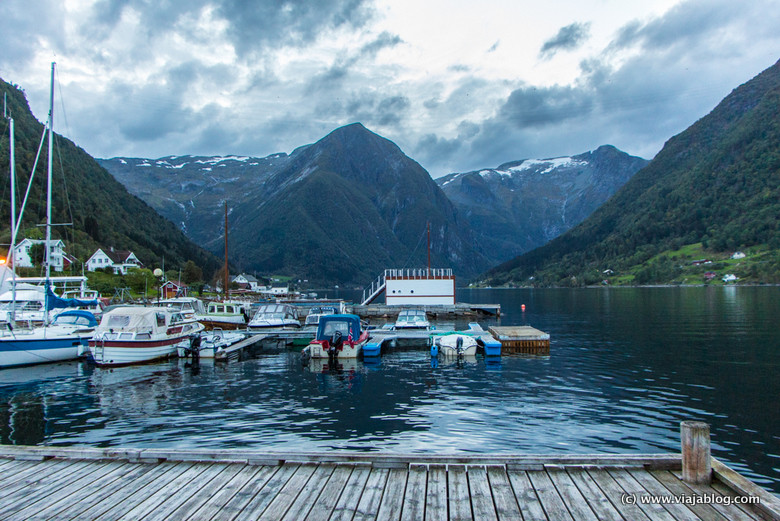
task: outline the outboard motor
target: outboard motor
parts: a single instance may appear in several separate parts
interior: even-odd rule
[[[343,339],[342,335],[340,331],[335,331],[332,336],[329,343],[329,358],[336,358],[338,351],[343,347]]]
[[[458,357],[462,357],[463,355],[463,338],[462,336],[458,336],[456,342],[456,350]]]

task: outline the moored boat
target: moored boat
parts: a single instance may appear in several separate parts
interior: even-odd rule
[[[305,348],[302,354],[311,358],[357,358],[369,338],[368,332],[361,329],[360,319],[357,315],[347,314],[336,314],[324,316],[320,319],[315,339]]]
[[[472,356],[476,355],[477,347],[478,343],[476,338],[470,335],[453,332],[434,337],[434,347],[438,347],[438,354],[446,357],[451,356],[459,357],[460,356]]]
[[[399,314],[395,323],[395,329],[427,329],[431,326],[427,319],[426,312],[420,309],[409,309],[407,310],[402,310]]]
[[[219,328],[225,330],[231,330],[240,329],[246,327],[247,321],[247,316],[242,304],[228,301],[226,302],[213,301],[208,304],[205,315],[199,317],[199,321],[204,325],[207,330]]]
[[[297,312],[293,306],[282,304],[268,304],[261,305],[247,325],[249,329],[278,328],[291,327],[296,328],[300,328],[300,323]]]
[[[179,357],[183,358],[187,357],[210,358],[214,358],[218,352],[227,348],[247,338],[248,334],[235,331],[225,331],[219,328],[212,329],[214,330],[200,332],[200,335],[192,337],[188,345],[179,345],[177,349]]]
[[[173,311],[166,307],[146,307],[122,306],[105,313],[89,345],[89,358],[99,366],[117,366],[148,362],[166,358],[176,354],[178,345],[189,345],[190,336],[200,333],[204,327],[194,319],[187,318],[180,312]]]

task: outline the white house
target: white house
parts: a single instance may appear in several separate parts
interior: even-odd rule
[[[746,257],[746,254],[742,252],[738,251],[731,256],[731,259],[742,259]]]
[[[95,271],[95,270],[109,267],[113,269],[114,273],[119,274],[125,274],[129,268],[141,268],[142,264],[139,259],[135,256],[133,252],[121,250],[115,250],[111,248],[108,250],[98,249],[87,261],[85,264],[88,271]]]
[[[252,291],[260,291],[260,286],[258,280],[254,276],[246,274],[241,274],[233,278],[232,282],[234,282]]]
[[[31,255],[31,246],[39,244],[45,244],[45,240],[35,240],[26,238],[14,247],[13,263],[16,267],[33,267],[34,265]],[[51,269],[55,271],[64,271],[64,244],[62,240],[53,240],[50,244],[50,256],[49,258]]]

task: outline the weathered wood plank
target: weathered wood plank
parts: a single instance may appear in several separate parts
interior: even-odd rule
[[[305,519],[314,505],[319,503],[319,498],[331,494],[339,494],[341,490],[329,489],[324,489],[334,471],[334,465],[330,464],[322,464],[315,468],[314,472],[302,487],[297,497],[287,512],[283,519],[289,521],[299,521]]]
[[[626,500],[628,494],[616,480],[610,475],[606,469],[587,469],[587,473],[603,492],[605,496],[622,516],[624,519],[632,521],[650,521],[648,517],[640,507],[630,501]]]
[[[216,476],[207,483],[202,483],[199,479],[199,487],[191,493],[189,498],[179,505],[174,512],[168,515],[167,519],[203,519],[203,517],[195,517],[195,512],[202,508],[207,501],[218,493],[242,471],[246,468],[246,465],[236,464],[224,465],[225,468]]]
[[[557,491],[554,485],[546,471],[527,471],[528,476],[547,516],[550,521],[572,521],[572,518],[563,500]]]
[[[494,504],[496,511],[499,520],[508,520],[523,519],[520,510],[506,471],[505,466],[487,466],[487,474]]]
[[[299,468],[299,465],[291,464],[283,464],[278,470],[253,496],[240,513],[240,519],[257,519],[274,499],[279,492]]]
[[[16,462],[20,465],[13,468],[13,471],[8,473],[7,479],[3,478],[3,495],[0,495],[0,505],[4,504],[4,496],[16,490],[21,487],[27,486],[30,482],[36,481],[38,476],[45,475],[53,479],[58,472],[74,464],[79,460],[49,460],[41,462],[25,461],[20,460]],[[30,476],[36,477],[31,479]]]
[[[222,485],[223,479],[222,474],[232,465],[222,464],[213,464],[206,468],[199,474],[189,482],[185,483],[170,496],[166,499],[156,508],[144,517],[144,521],[162,521],[170,516],[179,519],[186,519],[180,509],[187,502],[194,501],[198,505],[207,498],[202,496],[204,490],[212,490]]]
[[[735,515],[734,519],[738,519],[744,516],[756,521],[763,521],[767,517],[762,517],[758,512],[753,511],[749,505],[731,504],[729,508],[738,510],[740,513]],[[737,494],[731,489],[721,482],[714,479],[713,481],[709,486],[714,492],[726,497],[737,497]],[[707,485],[701,485],[706,491]]]
[[[306,518],[306,521],[317,521],[329,519],[334,512],[336,506],[347,486],[348,482],[353,470],[353,466],[347,465],[337,465],[328,479],[322,488],[322,492],[319,497],[313,505]]]
[[[624,519],[618,511],[612,504],[598,485],[584,469],[568,470],[568,475],[595,514],[598,520],[615,521],[620,521]]]
[[[284,518],[286,514],[295,502],[301,492],[308,487],[307,483],[317,469],[317,465],[307,464],[298,467],[296,471],[282,487],[268,506],[263,512],[259,519],[264,520],[277,521]]]
[[[599,521],[590,506],[588,502],[572,480],[566,470],[559,469],[557,470],[548,470],[547,473],[568,509],[571,516],[576,520],[589,521]]]
[[[713,458],[712,461],[712,469],[715,477],[739,495],[746,496],[759,497],[760,503],[751,506],[763,515],[769,517],[774,520],[780,520],[780,498],[759,487],[718,460]]]
[[[93,520],[99,518],[115,505],[133,505],[137,501],[141,501],[154,490],[157,486],[171,480],[186,469],[190,464],[172,463],[152,464],[132,464],[143,471],[142,476],[131,483],[121,483],[114,487],[95,494],[94,498],[98,501],[86,505],[81,511],[68,512],[76,518]]]
[[[651,471],[650,474],[676,497],[682,498],[684,497],[691,498],[700,494],[691,488],[699,485],[684,482],[668,471]],[[688,507],[699,519],[710,521],[726,521],[726,518],[712,505],[700,503],[689,504]]]
[[[399,521],[403,507],[408,473],[407,468],[391,468],[388,473],[388,477],[377,514],[377,521]]]
[[[372,469],[367,481],[353,517],[354,521],[364,521],[375,520],[377,515],[385,486],[388,478],[389,469]]]
[[[428,468],[427,491],[426,496],[425,521],[445,521],[448,519],[447,498],[447,474],[445,465],[430,465]]]
[[[468,479],[465,466],[461,465],[450,465],[448,468],[448,502],[449,516],[452,521],[471,520],[473,519],[471,508],[471,504],[469,496]]]
[[[62,518],[66,517],[62,512],[75,505],[79,505],[83,502],[87,502],[104,487],[109,485],[118,479],[131,479],[140,474],[134,466],[125,462],[109,462],[104,468],[106,472],[102,476],[97,472],[89,476],[86,482],[75,481],[51,495],[51,501],[37,503],[25,510],[20,510],[8,519],[18,518],[29,520],[48,519],[55,516]],[[137,472],[132,473],[133,469]]]
[[[483,466],[468,466],[467,473],[472,511],[474,519],[490,521],[498,519],[487,474],[487,469]]]
[[[409,469],[405,494],[403,498],[403,509],[401,513],[401,521],[420,521],[424,519],[425,511],[427,480],[427,467],[422,465],[411,465]]]
[[[656,503],[643,503],[640,497],[652,495],[624,469],[611,469],[607,471],[623,489],[627,495],[625,501],[632,501],[644,511],[647,517],[655,521],[675,521],[674,517],[661,505]]]
[[[646,489],[651,496],[673,498],[673,493],[668,489],[653,476],[647,472],[628,471],[629,474]],[[674,517],[680,521],[697,521],[697,515],[686,505],[673,503],[663,505]]]
[[[209,499],[205,505],[195,513],[195,519],[203,520],[217,519],[223,521],[235,519],[254,496],[270,479],[278,471],[279,467],[271,467],[248,465],[239,474],[219,490],[215,496]]]
[[[356,512],[371,471],[370,466],[360,466],[354,467],[341,494],[336,504],[330,517],[330,521],[348,521],[352,519]]]
[[[167,484],[159,488],[141,502],[137,504],[132,508],[121,515],[122,519],[129,520],[141,520],[148,516],[165,502],[171,500],[175,500],[176,495],[184,486],[189,484],[196,480],[201,474],[213,465],[209,463],[198,463],[193,465]],[[111,509],[104,517],[111,519],[115,519],[115,509]]]
[[[547,521],[547,517],[526,471],[516,470],[509,470],[508,475],[520,508],[524,521]]]

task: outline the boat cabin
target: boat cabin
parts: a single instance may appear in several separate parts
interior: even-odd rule
[[[330,340],[338,332],[341,337],[346,341],[354,341],[360,338],[362,334],[360,320],[358,315],[346,314],[325,315],[320,319],[316,336],[316,340]]]

